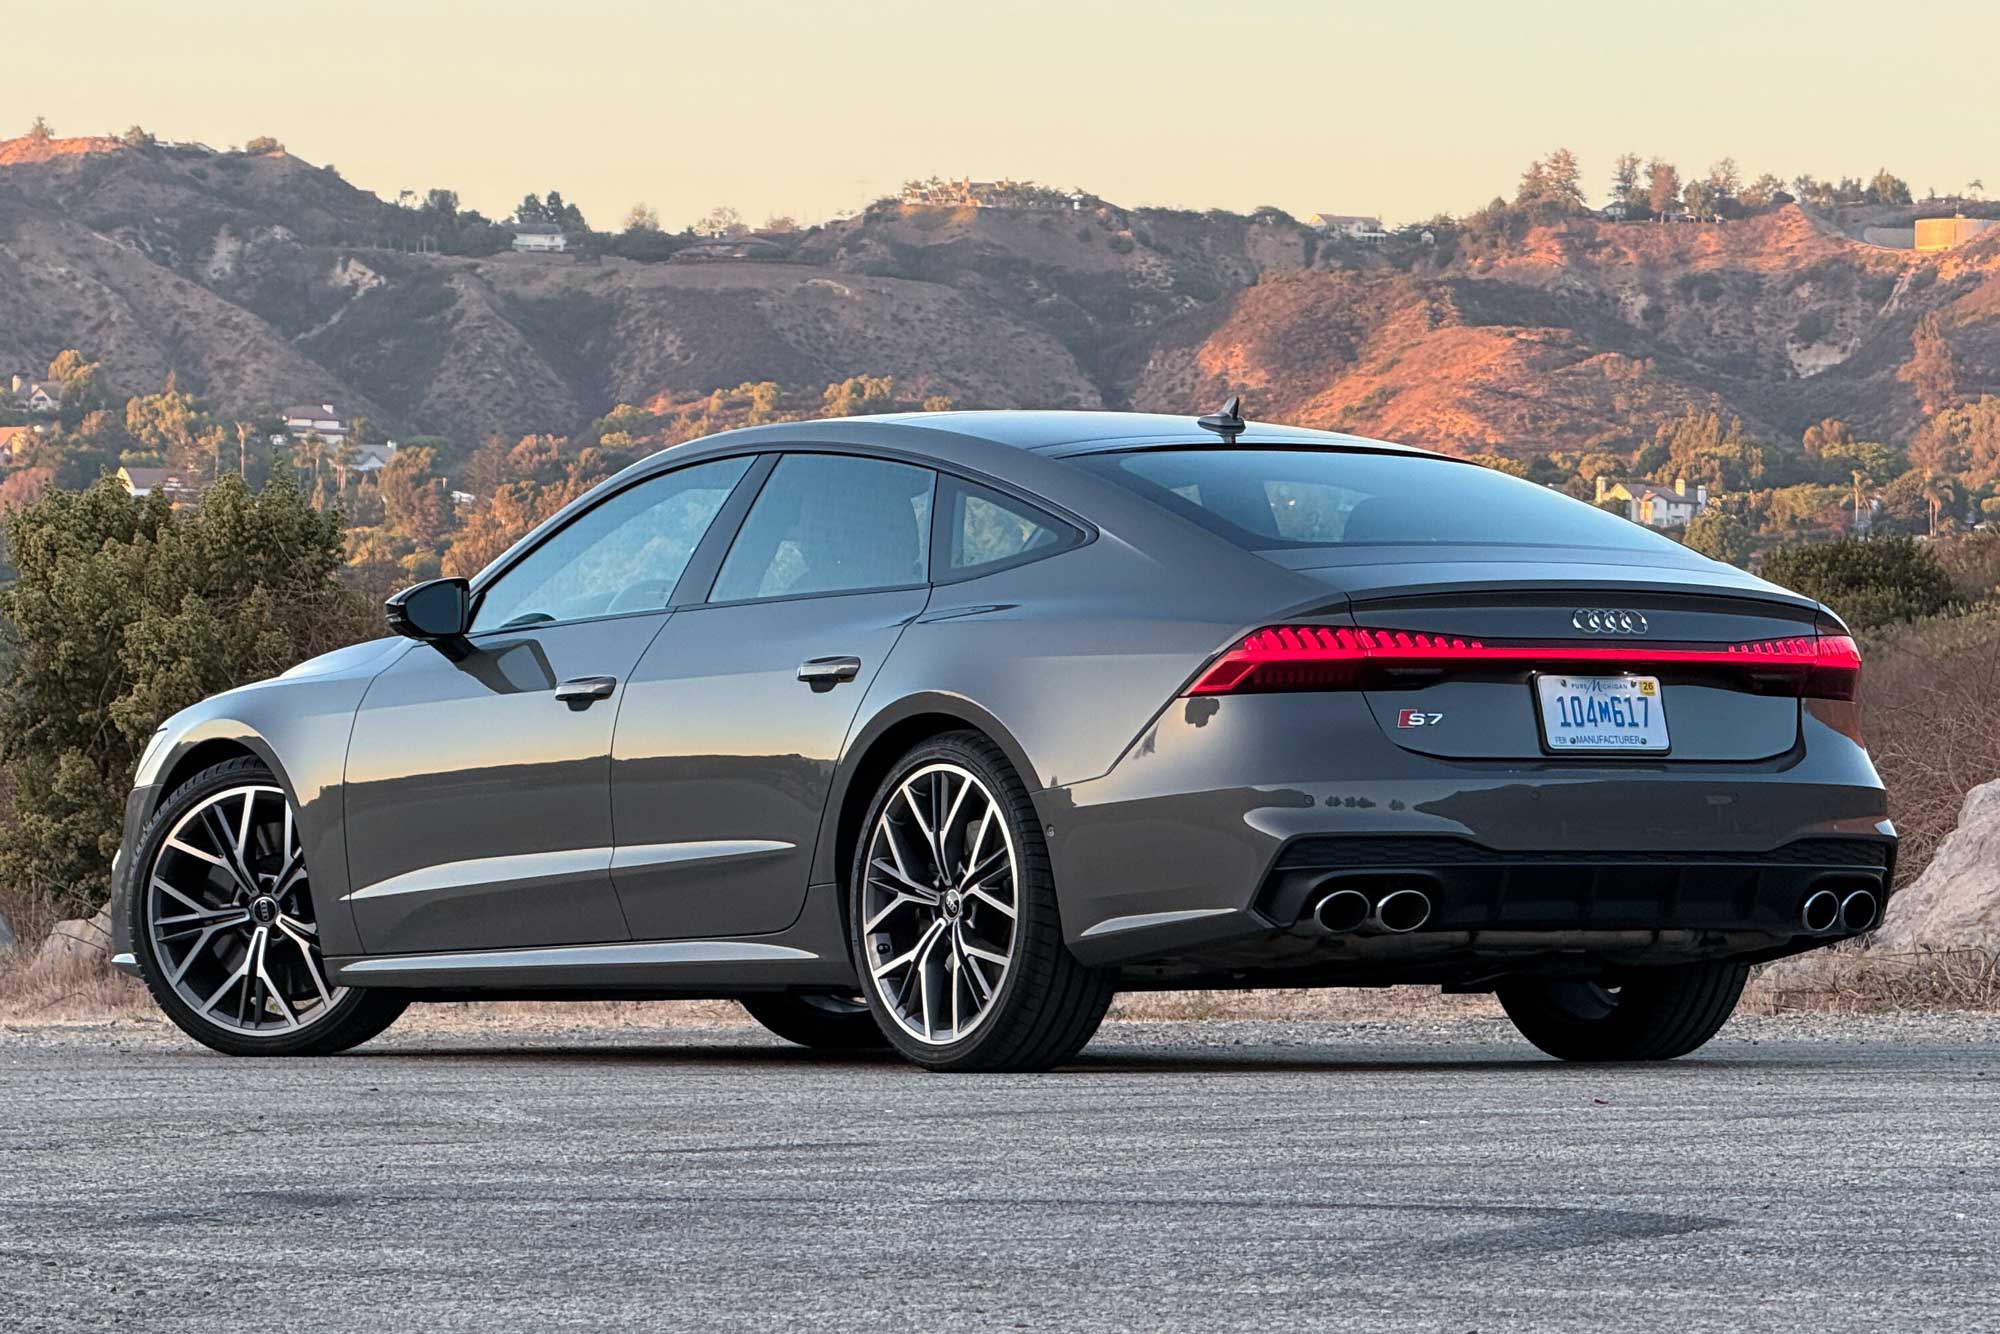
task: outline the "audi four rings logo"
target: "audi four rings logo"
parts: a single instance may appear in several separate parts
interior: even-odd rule
[[[1626,634],[1643,635],[1649,631],[1648,619],[1641,613],[1629,610],[1579,609],[1572,614],[1572,624],[1578,631],[1588,634]]]

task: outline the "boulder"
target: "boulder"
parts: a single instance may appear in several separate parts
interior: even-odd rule
[[[45,977],[69,977],[108,972],[111,935],[109,909],[108,905],[93,918],[67,920],[56,923],[28,966],[30,974]]]
[[[2000,779],[1974,788],[1966,796],[1956,829],[1940,843],[1924,872],[1891,900],[1883,926],[1872,936],[1871,949],[1897,951],[1968,948],[2000,949]]]

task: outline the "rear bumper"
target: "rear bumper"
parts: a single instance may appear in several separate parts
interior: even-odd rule
[[[1735,764],[1616,760],[1457,761],[1415,754],[1389,741],[1357,695],[1313,694],[1177,701],[1104,779],[1041,793],[1070,949],[1086,962],[1126,967],[1128,976],[1254,982],[1273,972],[1361,981],[1446,980],[1477,973],[1480,959],[1564,950],[1631,963],[1705,957],[1774,957],[1828,942],[1798,927],[1799,899],[1823,876],[1845,876],[1886,896],[1896,843],[1881,785],[1862,747],[1808,715],[1797,748],[1770,761]],[[1434,917],[1410,936],[1330,937],[1301,916],[1310,886],[1343,874],[1414,877],[1433,891]]]

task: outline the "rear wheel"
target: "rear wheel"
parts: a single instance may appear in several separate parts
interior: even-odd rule
[[[850,941],[869,1007],[890,1043],[913,1062],[933,1070],[1041,1070],[1068,1060],[1094,1035],[1114,995],[1115,974],[1078,963],[1063,941],[1053,877],[1042,831],[1024,786],[999,748],[978,733],[961,732],[926,741],[906,755],[876,794],[850,876]]]
[[[1707,962],[1629,974],[1602,982],[1551,979],[1519,982],[1498,988],[1497,996],[1511,1021],[1528,1041],[1550,1055],[1569,1061],[1594,1062],[1665,1060],[1685,1055],[1709,1041],[1731,1017],[1748,977],[1748,965],[1727,962]]]
[[[340,987],[330,982],[321,948],[319,922],[294,810],[267,767],[245,757],[210,767],[171,793],[139,838],[127,898],[132,942],[144,981],[163,1010],[181,1030],[215,1050],[234,1055],[317,1055],[341,1051],[376,1036],[398,1017],[407,1004],[400,994]]]
[[[866,1002],[859,997],[779,993],[740,998],[740,1003],[750,1016],[773,1034],[797,1045],[820,1050],[870,1050],[888,1045]]]

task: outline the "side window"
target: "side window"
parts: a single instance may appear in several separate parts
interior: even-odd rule
[[[1021,559],[1068,544],[1076,536],[1070,527],[1022,502],[971,483],[946,478],[943,501],[949,545],[946,568],[950,574],[966,573],[982,567]]]
[[[522,559],[483,591],[471,628],[471,633],[663,608],[709,526],[752,462],[745,456],[695,465],[634,485],[585,512]]]
[[[928,582],[928,546],[935,475],[928,469],[863,457],[798,454],[783,457],[761,490],[723,564],[710,599],[718,602],[917,585]]]

